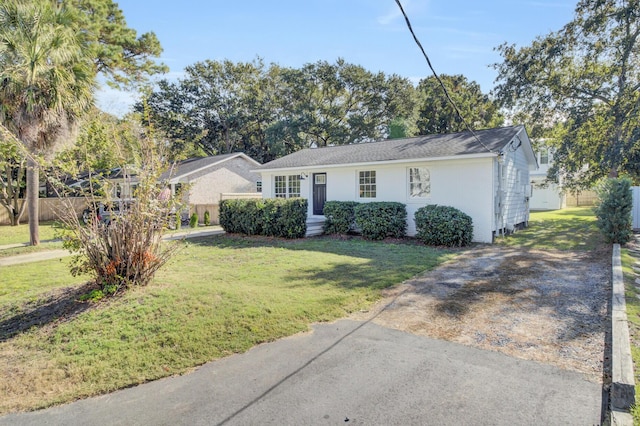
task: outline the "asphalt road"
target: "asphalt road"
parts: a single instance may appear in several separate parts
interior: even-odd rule
[[[206,364],[190,374],[156,381],[110,394],[40,411],[0,417],[0,425],[346,425],[600,425],[602,390],[601,385],[587,381],[581,374],[538,363],[444,341],[431,339],[381,327],[372,323],[342,320],[336,323],[317,325],[312,332],[257,346],[246,353]]]

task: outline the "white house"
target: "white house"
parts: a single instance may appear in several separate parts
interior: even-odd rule
[[[430,204],[453,206],[471,216],[474,224],[474,241],[490,243],[499,232],[514,230],[519,225],[527,223],[529,218],[530,171],[537,169],[536,158],[524,125],[491,129],[442,135],[433,135],[366,143],[302,150],[267,163],[257,170],[262,176],[262,192],[264,198],[289,197],[303,197],[309,200],[309,221],[324,220],[323,207],[326,200],[367,202],[376,201],[395,201],[407,205],[408,220],[407,235],[415,235],[416,231],[413,217],[418,208]]]
[[[187,185],[188,190],[183,194],[184,200],[189,206],[190,213],[197,212],[200,220],[204,217],[204,211],[209,211],[212,223],[218,223],[219,206],[220,202],[225,196],[230,197],[248,196],[259,197],[260,187],[260,175],[252,170],[260,166],[260,163],[243,153],[234,153],[207,157],[187,159],[178,163],[171,169],[161,175],[160,180],[169,185],[172,195],[182,185]]]
[[[532,195],[530,202],[530,210],[554,210],[566,207],[566,196],[557,183],[546,183],[547,173],[553,161],[553,149],[541,144],[539,149],[536,154],[539,166],[539,169],[531,172]]]

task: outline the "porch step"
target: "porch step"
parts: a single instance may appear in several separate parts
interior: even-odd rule
[[[307,226],[306,237],[318,236],[323,234],[323,228],[325,220],[321,219],[312,218],[307,220]]]

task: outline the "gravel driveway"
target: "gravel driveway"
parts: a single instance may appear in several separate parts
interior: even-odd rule
[[[503,353],[519,358],[536,361],[583,373],[593,382],[607,383],[609,366],[605,354],[608,300],[610,292],[611,254],[606,250],[586,252],[526,250],[484,245],[473,248],[435,269],[387,291],[384,298],[371,311],[354,314],[353,319],[367,319],[376,314],[373,322],[387,327]]]

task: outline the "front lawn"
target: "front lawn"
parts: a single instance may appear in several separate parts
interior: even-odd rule
[[[452,256],[451,252],[409,243],[396,244],[326,237],[289,241],[231,236],[215,236],[179,242],[185,246],[148,287],[134,290],[115,300],[95,305],[75,302],[82,289],[81,280],[70,277],[59,260],[4,267],[1,272],[7,276],[22,277],[0,294],[0,413],[34,409],[106,392],[175,374],[182,374],[208,361],[247,350],[257,344],[308,330],[312,322],[334,320],[354,311],[365,309],[380,296],[380,290],[399,283],[433,267]],[[36,277],[30,272],[49,271],[47,276]]]

